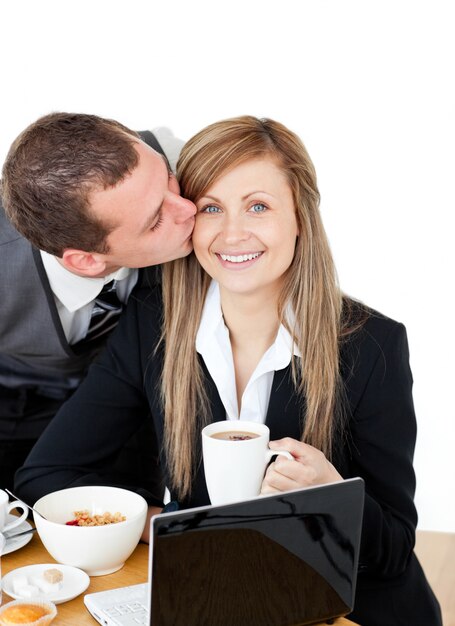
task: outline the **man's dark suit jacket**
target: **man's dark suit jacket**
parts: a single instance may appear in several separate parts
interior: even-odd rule
[[[408,349],[405,329],[402,325],[372,311],[363,327],[345,339],[341,352],[342,372],[346,390],[348,419],[346,436],[335,452],[334,464],[345,478],[360,476],[365,480],[366,495],[355,610],[351,618],[364,626],[441,625],[439,608],[413,552],[417,516],[413,502],[415,479],[412,465],[416,427],[411,391],[412,378],[408,362]],[[152,290],[134,290],[128,309],[98,362],[92,366],[86,379],[73,397],[61,410],[35,448],[17,477],[16,488],[25,501],[33,502],[47,492],[75,485],[104,483],[101,471],[111,463],[122,444],[146,419],[151,419],[159,442],[163,442],[163,413],[159,398],[159,386],[162,363],[162,351],[153,352],[158,339],[162,311],[159,288]],[[289,367],[275,373],[266,421],[273,440],[288,436],[301,439],[301,406],[294,392]],[[202,464],[199,462],[191,496],[179,503],[183,507],[209,504]],[[226,414],[211,376],[205,371],[213,421],[226,420]],[[130,485],[151,503],[158,504],[151,494]],[[201,444],[198,440],[196,458],[201,460]]]

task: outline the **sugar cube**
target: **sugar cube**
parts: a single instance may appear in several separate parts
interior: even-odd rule
[[[40,576],[39,574],[30,577],[30,583],[38,587],[41,592],[46,594],[50,593],[54,593],[58,591],[61,587],[61,583],[50,583],[45,580],[42,574]]]
[[[20,589],[17,595],[19,595],[23,598],[31,598],[38,595],[39,594],[39,590],[36,586],[28,584],[27,585],[20,587]]]
[[[19,595],[21,588],[22,588],[28,585],[28,580],[26,576],[22,574],[18,574],[14,576],[12,580],[12,584],[13,590],[15,594]]]
[[[52,584],[59,583],[63,580],[63,575],[61,571],[56,568],[53,568],[46,570],[43,572],[43,576],[44,580]]]

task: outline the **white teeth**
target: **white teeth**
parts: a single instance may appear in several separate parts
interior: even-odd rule
[[[222,260],[231,262],[236,263],[240,263],[254,259],[258,257],[263,253],[259,252],[258,252],[256,253],[247,254],[235,256],[231,255],[223,254],[220,253],[220,258],[221,256]]]

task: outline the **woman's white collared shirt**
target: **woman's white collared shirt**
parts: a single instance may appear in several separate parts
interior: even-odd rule
[[[288,366],[292,355],[301,356],[297,346],[293,345],[292,338],[284,326],[280,325],[275,341],[264,354],[253,373],[243,393],[240,414],[238,408],[233,357],[228,328],[225,326],[221,307],[219,286],[216,281],[212,281],[208,291],[196,340],[196,350],[202,357],[211,376],[214,381],[221,399],[226,410],[226,418],[231,420],[238,419],[265,423],[274,373]]]

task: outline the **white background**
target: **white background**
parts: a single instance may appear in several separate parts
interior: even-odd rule
[[[316,165],[322,197],[322,212],[344,290],[407,325],[419,432],[415,460],[418,483],[416,500],[422,529],[455,531],[454,488],[454,296],[454,263],[453,242],[455,122],[455,26],[451,0],[242,0],[194,1],[40,0],[0,3],[0,59],[1,69],[0,164],[16,134],[39,116],[56,109],[111,116],[137,130],[165,124],[184,140],[212,121],[240,114],[267,116],[283,122],[302,137]]]

